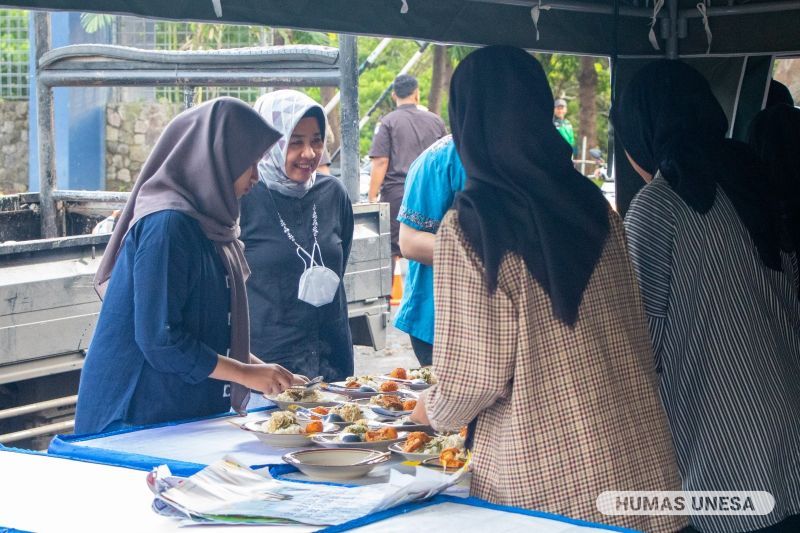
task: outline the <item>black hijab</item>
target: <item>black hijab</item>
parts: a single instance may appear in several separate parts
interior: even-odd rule
[[[775,104],[756,115],[750,126],[749,143],[764,163],[767,177],[766,184],[772,207],[772,212],[780,231],[782,248],[788,251],[800,251],[800,109],[784,104]]]
[[[688,64],[673,60],[658,60],[641,69],[628,84],[612,111],[612,118],[616,133],[627,153],[643,169],[654,176],[658,170],[684,202],[697,213],[706,214],[714,204],[717,185],[721,186],[756,245],[759,255],[766,266],[776,270],[781,268],[777,234],[769,212],[768,198],[761,177],[761,168],[755,155],[746,144],[724,138],[729,123],[705,78]]]
[[[783,104],[791,106],[794,106],[794,101],[790,91],[787,86],[773,79],[770,82],[765,108],[769,108],[776,105]]]
[[[493,46],[474,51],[458,65],[451,82],[449,114],[454,141],[468,177],[465,189],[456,199],[459,221],[470,244],[482,261],[490,291],[496,290],[499,267],[506,252],[515,252],[523,258],[528,270],[549,295],[555,316],[567,325],[574,325],[584,291],[603,249],[609,228],[609,207],[598,188],[575,170],[570,159],[571,148],[552,125],[553,97],[542,67],[532,56],[517,47]]]

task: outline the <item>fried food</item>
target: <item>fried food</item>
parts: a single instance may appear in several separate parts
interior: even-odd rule
[[[316,420],[307,424],[304,430],[305,433],[308,434],[322,432],[323,430],[323,425],[321,421]]]
[[[443,467],[448,468],[459,468],[463,467],[466,461],[463,458],[463,450],[456,448],[446,448],[439,454],[439,459]]]
[[[371,431],[367,431],[365,434],[365,442],[371,442],[380,441],[393,440],[398,438],[398,432],[393,428],[389,427],[385,427],[377,430]]]
[[[321,406],[318,406],[311,409],[311,411],[315,413],[323,416],[328,414],[329,412],[329,408]]]
[[[399,387],[397,383],[392,381],[388,381],[381,383],[380,388],[379,388],[381,392],[394,392],[399,390]]]
[[[403,450],[410,453],[415,452],[421,449],[431,440],[430,436],[423,432],[412,432],[409,433],[403,446]]]
[[[408,379],[406,369],[397,367],[389,373],[389,376],[397,379],[401,379],[405,380]]]
[[[396,396],[390,395],[384,395],[381,399],[381,403],[384,408],[399,411],[403,410],[403,405],[402,400]]]
[[[405,411],[411,411],[416,407],[417,401],[418,400],[412,399],[407,399],[402,402],[402,410]]]

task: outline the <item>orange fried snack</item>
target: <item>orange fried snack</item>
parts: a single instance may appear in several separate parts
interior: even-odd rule
[[[410,411],[412,410],[416,407],[417,401],[418,400],[412,399],[407,399],[402,402],[402,410],[406,411]]]
[[[374,431],[367,431],[365,434],[365,441],[370,442],[392,440],[399,438],[397,432],[394,428],[389,427],[385,427]]]
[[[408,434],[408,435],[404,444],[403,449],[406,452],[415,452],[415,451],[423,448],[425,444],[431,440],[430,436],[423,432],[412,432]]]
[[[399,387],[397,383],[392,381],[387,381],[380,384],[380,391],[383,392],[393,392],[398,391]]]
[[[361,386],[360,385],[357,380],[353,379],[355,380],[350,380],[345,383],[345,387],[348,388],[358,388]]]
[[[323,425],[321,421],[315,420],[316,421],[309,422],[306,426],[304,431],[308,434],[322,432],[323,430]]]
[[[327,408],[322,406],[319,406],[312,408],[311,411],[317,414],[321,415],[325,415],[329,414],[329,408]]]
[[[461,451],[457,448],[448,448],[443,450],[440,454],[439,459],[443,467],[448,468],[459,468],[464,467],[465,461],[459,459],[458,456]]]
[[[390,372],[388,376],[398,379],[404,379],[402,380],[408,379],[407,377],[407,373],[406,369],[402,368],[396,368]]]
[[[400,411],[403,410],[403,403],[397,396],[391,395],[383,395],[380,400],[383,407],[387,409],[396,410]]]
[[[465,439],[467,438],[468,426],[464,426],[460,429],[459,433],[460,437]]]

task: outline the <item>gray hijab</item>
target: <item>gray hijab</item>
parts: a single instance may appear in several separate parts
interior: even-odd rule
[[[125,237],[131,227],[144,216],[163,210],[175,210],[185,213],[198,221],[207,238],[214,243],[230,279],[231,311],[231,357],[241,362],[248,362],[250,351],[249,316],[245,282],[250,273],[239,237],[239,203],[232,183],[281,136],[243,101],[232,98],[219,98],[182,112],[168,124],[145,163],[111,237],[95,277],[95,287],[102,300]],[[231,405],[238,413],[244,412],[249,398],[249,389],[232,382]]]
[[[286,157],[291,135],[300,120],[311,110],[320,123],[320,130],[324,137],[326,130],[326,120],[323,107],[303,93],[295,90],[279,90],[261,96],[254,105],[254,109],[283,136],[261,160],[258,165],[259,176],[261,181],[270,189],[290,197],[301,198],[313,187],[316,177],[316,171],[306,183],[298,183],[290,179],[285,173]]]

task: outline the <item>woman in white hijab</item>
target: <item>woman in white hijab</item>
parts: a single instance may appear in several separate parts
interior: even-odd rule
[[[283,136],[265,155],[258,164],[259,182],[242,202],[241,226],[246,258],[253,272],[247,284],[251,318],[251,346],[253,353],[265,360],[281,364],[293,372],[310,376],[322,375],[329,381],[342,380],[353,373],[353,351],[343,279],[353,236],[353,218],[352,207],[343,185],[335,178],[316,171],[325,146],[326,119],[323,108],[303,93],[292,90],[279,90],[263,96],[255,103],[255,110]]]

